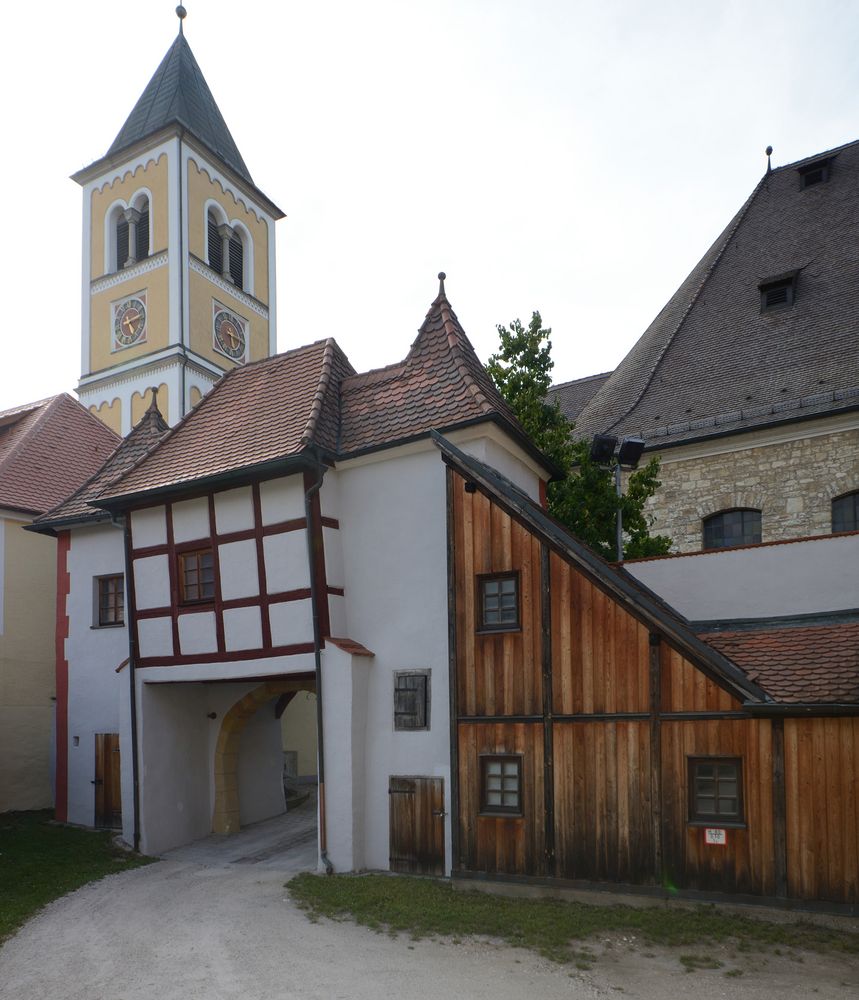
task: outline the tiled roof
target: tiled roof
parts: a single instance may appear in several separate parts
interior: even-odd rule
[[[324,641],[329,642],[341,650],[354,656],[372,658],[375,654],[356,641],[348,638],[326,637]]]
[[[777,701],[785,703],[859,703],[859,620],[810,625],[788,626],[768,625],[747,629],[700,633],[701,638],[730,658]]]
[[[552,386],[548,393],[548,399],[550,403],[557,402],[567,419],[574,422],[584,407],[593,397],[613,372],[606,372],[570,381]]]
[[[476,356],[442,289],[435,299],[405,361],[400,364],[358,375],[332,338],[230,371],[161,443],[103,495],[106,501],[141,493],[172,490],[197,481],[235,475],[290,458],[297,458],[308,448],[320,449],[330,459],[342,458],[428,435],[431,429],[448,429],[483,420],[498,422],[548,470],[547,461],[531,443]]]
[[[643,436],[652,448],[730,431],[740,431],[792,418],[815,417],[859,405],[859,283],[854,279],[859,242],[859,141],[766,173],[744,205],[625,358],[578,415],[576,432],[584,437],[600,432]],[[794,306],[761,313],[759,284],[772,277],[799,270]],[[799,191],[798,165],[827,156],[833,157],[830,180]]]
[[[102,495],[153,448],[169,430],[153,398],[152,404],[126,438],[122,439],[114,451],[98,471],[92,476],[74,493],[61,503],[48,511],[34,522],[37,528],[58,527],[62,524],[78,523],[102,519],[107,516],[105,512],[90,505],[88,501]]]
[[[243,178],[253,185],[252,178],[187,42],[181,31],[170,48],[108,151],[110,156],[172,124],[178,124],[186,128]]]
[[[105,493],[110,497],[167,489],[196,481],[240,472],[295,456],[312,444],[332,455],[336,448],[339,410],[338,382],[355,371],[332,338],[231,370],[200,403],[144,458]]]
[[[117,445],[119,437],[69,395],[61,394],[30,405],[0,412],[0,506],[39,515],[66,497],[99,468]]]
[[[477,357],[446,296],[442,279],[439,294],[432,304],[405,361],[400,364],[346,378],[342,385],[342,428],[338,451],[344,456],[427,433],[430,428],[441,430],[478,419],[497,419],[516,435],[524,437],[524,432]]]

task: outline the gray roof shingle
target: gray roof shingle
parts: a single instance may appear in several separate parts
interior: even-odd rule
[[[855,279],[859,244],[859,141],[774,170],[762,178],[748,200],[620,364],[576,417],[577,433],[583,437],[602,432],[642,436],[653,447],[804,417],[813,417],[859,406],[859,283]],[[797,295],[793,307],[761,312],[759,283],[798,269]],[[798,166],[831,156],[830,180],[800,191]]]

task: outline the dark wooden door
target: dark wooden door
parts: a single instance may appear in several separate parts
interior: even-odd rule
[[[95,734],[95,823],[96,827],[120,828],[122,824],[119,733]]]
[[[443,875],[445,870],[444,841],[445,834],[444,817],[444,778],[403,776],[391,776],[389,780],[390,822],[390,838],[389,861],[391,871],[414,874]]]

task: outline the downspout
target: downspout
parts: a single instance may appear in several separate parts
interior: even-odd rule
[[[310,579],[316,694],[317,734],[319,831],[320,858],[325,867],[327,876],[333,874],[334,868],[327,854],[325,794],[324,742],[321,655],[321,641],[319,619],[319,600],[312,526],[312,500],[321,487],[325,472],[325,468],[317,456],[317,481],[304,492],[305,523]]]
[[[132,752],[133,802],[133,848],[136,853],[140,850],[140,810],[139,765],[136,696],[136,653],[135,630],[133,623],[135,605],[134,592],[133,565],[131,554],[131,539],[130,518],[118,519],[111,514],[111,522],[116,527],[122,527],[124,531],[125,561],[126,572],[125,577],[128,600],[128,606],[126,610],[129,656],[128,660],[129,682],[130,731]]]
[[[178,137],[179,161],[178,209],[179,217],[179,305],[180,344],[182,352],[180,367],[180,393],[179,420],[185,416],[186,408],[186,375],[187,357],[185,345],[184,302],[185,271],[184,250],[184,235],[183,186],[184,167],[182,153],[182,138],[185,132],[181,129]]]

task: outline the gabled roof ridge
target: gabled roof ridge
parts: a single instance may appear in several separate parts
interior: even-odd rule
[[[668,351],[682,328],[729,245],[752,204],[765,182],[768,175],[764,174],[755,187],[751,194],[732,221],[706,253],[713,253],[714,247],[718,246],[697,287],[692,292],[682,314],[670,334],[664,341],[653,362],[650,371],[633,400],[604,430],[610,430],[623,421],[639,404],[656,375]],[[598,398],[604,390],[603,386],[593,398]],[[667,304],[660,313],[667,308]]]
[[[34,417],[32,425],[24,431],[0,459],[0,467],[10,465],[21,450],[37,439],[47,419],[48,415],[58,408],[59,402],[64,396],[72,402],[77,403],[67,393],[61,393],[53,397],[48,398]]]
[[[833,156],[852,146],[859,144],[859,139],[844,143],[839,146],[831,148],[786,164],[781,165],[773,168],[772,173],[780,172],[797,168],[807,163],[810,163]]]
[[[614,369],[611,369],[605,372],[598,373],[554,384],[549,387],[549,392],[567,387],[573,385],[595,380],[600,378],[605,379],[613,373]]]
[[[57,395],[54,395],[32,402],[9,408],[5,410],[0,410],[0,422],[9,417],[18,416],[22,417],[27,413],[33,411],[55,399]]]
[[[318,385],[314,394],[304,431],[301,436],[301,442],[304,447],[313,443],[326,395],[332,380],[332,374],[335,357],[339,353],[348,364],[348,359],[332,336],[325,339],[325,345],[323,349],[321,369]]]

